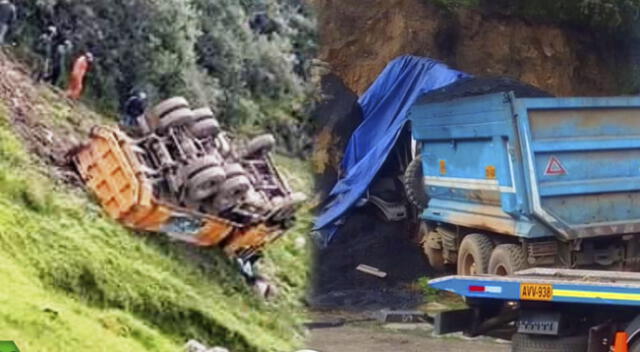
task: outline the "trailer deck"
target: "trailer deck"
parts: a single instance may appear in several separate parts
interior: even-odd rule
[[[518,272],[514,275],[507,277],[502,277],[493,275],[475,276],[450,276],[432,280],[428,284],[437,289],[451,292],[465,297],[494,299],[510,301],[532,301],[574,303],[626,306],[640,306],[640,273],[585,270],[536,268]]]

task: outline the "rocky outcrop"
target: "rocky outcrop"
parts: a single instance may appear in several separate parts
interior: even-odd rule
[[[442,60],[458,69],[478,75],[508,75],[558,95],[598,95],[617,94],[619,89],[610,69],[618,64],[616,55],[623,56],[612,42],[596,40],[596,34],[559,25],[532,23],[522,19],[493,14],[486,14],[476,10],[461,9],[451,12],[440,9],[426,0],[309,0],[317,9],[320,25],[321,59],[329,63],[334,73],[344,80],[347,86],[359,94],[365,91],[389,61],[400,55],[411,54],[430,57]]]

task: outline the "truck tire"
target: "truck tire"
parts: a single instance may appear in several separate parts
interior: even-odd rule
[[[246,171],[242,165],[237,163],[231,163],[225,165],[224,168],[226,175],[227,178],[230,179],[238,176],[245,175],[246,175]]]
[[[228,179],[221,185],[218,193],[214,199],[213,204],[216,211],[222,211],[234,207],[240,199],[248,192],[251,187],[249,179],[245,176],[236,176],[236,177]]]
[[[188,179],[189,178],[198,172],[206,168],[214,166],[220,166],[221,160],[217,156],[209,155],[192,161],[181,169],[182,174]]]
[[[189,179],[187,188],[189,200],[197,202],[197,201],[201,201],[214,195],[220,189],[221,185],[225,178],[225,174],[223,169],[219,167],[209,167],[199,172]]]
[[[427,258],[429,264],[435,271],[441,272],[445,270],[445,264],[442,249],[436,249],[429,245],[431,241],[432,237],[438,235],[433,231],[431,231],[427,225],[423,222],[422,222],[419,229],[422,240],[422,246],[424,253]]]
[[[168,128],[185,124],[191,121],[193,114],[191,110],[187,108],[180,108],[160,118],[157,130],[158,134],[163,134]]]
[[[185,98],[181,97],[175,97],[163,101],[158,104],[151,109],[150,115],[158,118],[159,119],[171,112],[181,108],[189,108],[189,103]]]
[[[427,207],[428,203],[428,198],[425,191],[423,173],[421,156],[417,156],[409,164],[405,172],[403,183],[408,201],[418,209],[423,209]]]
[[[240,198],[250,189],[251,185],[249,179],[245,176],[240,175],[226,180],[220,187],[220,196],[227,197],[236,200]]]
[[[506,276],[513,275],[515,272],[526,269],[528,266],[526,255],[520,246],[515,244],[503,244],[497,246],[492,252],[489,263],[489,274],[493,274],[501,276]]]
[[[458,250],[457,271],[458,275],[470,276],[488,273],[489,262],[494,245],[488,236],[481,234],[471,234],[466,236],[465,236]]]
[[[588,343],[588,336],[584,335],[565,337],[552,336],[534,335],[516,333],[513,335],[511,352],[574,352],[587,351]]]
[[[242,157],[249,157],[254,155],[267,153],[273,150],[274,146],[275,148],[276,141],[274,136],[270,134],[266,134],[264,135],[258,136],[254,138],[248,143]]]
[[[218,121],[214,118],[207,118],[194,123],[195,124],[191,125],[190,130],[193,135],[198,138],[215,137],[220,130],[220,126]]]
[[[193,115],[192,122],[195,123],[208,118],[215,118],[214,114],[210,108],[206,107],[204,108],[194,109],[193,111]]]

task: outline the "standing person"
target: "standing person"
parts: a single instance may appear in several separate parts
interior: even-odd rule
[[[0,46],[4,46],[6,43],[6,38],[11,26],[16,19],[16,9],[14,5],[8,0],[0,0]]]
[[[122,125],[129,127],[137,127],[137,117],[144,114],[145,110],[147,106],[147,93],[140,91],[135,94],[131,95],[125,103],[123,109],[122,121]]]
[[[36,52],[40,55],[40,61],[36,77],[36,81],[40,81],[44,79],[48,79],[51,74],[51,66],[53,58],[54,45],[53,45],[55,38],[57,34],[57,28],[54,26],[49,26],[41,36],[39,37],[36,48]]]
[[[53,85],[57,85],[60,79],[61,75],[66,74],[68,70],[68,58],[70,53],[72,49],[72,43],[68,40],[64,40],[61,38],[54,47],[53,58],[52,64],[51,73],[47,80]]]
[[[77,58],[74,62],[70,77],[68,90],[67,91],[67,95],[70,99],[77,100],[79,99],[82,93],[84,86],[84,79],[88,71],[93,60],[93,56],[91,52],[86,52],[86,53]]]

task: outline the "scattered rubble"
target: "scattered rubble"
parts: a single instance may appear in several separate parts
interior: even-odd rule
[[[362,264],[361,264],[356,267],[356,270],[375,276],[381,278],[385,278],[387,275],[387,273],[380,270],[374,267],[368,265]]]
[[[229,352],[229,350],[225,348],[221,347],[215,347],[209,348],[205,345],[195,340],[190,340],[190,342],[189,340],[185,346],[184,351],[185,352]]]
[[[373,314],[376,319],[381,322],[386,323],[423,323],[427,322],[427,316],[424,312],[416,310],[393,310],[383,309]]]

